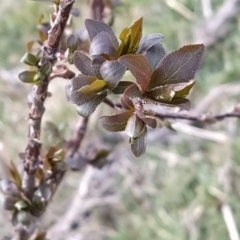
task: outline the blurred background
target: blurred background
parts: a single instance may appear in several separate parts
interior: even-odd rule
[[[228,119],[213,125],[198,125],[185,121],[174,121],[171,128],[150,130],[148,136],[148,147],[144,156],[139,159],[133,158],[125,135],[107,133],[100,128],[96,120],[100,114],[113,112],[108,106],[100,106],[91,118],[89,129],[83,146],[100,145],[112,150],[106,165],[100,169],[89,166],[79,172],[68,172],[43,219],[43,229],[49,229],[49,239],[94,240],[152,240],[156,239],[167,240],[239,240],[240,228],[240,123],[235,119]],[[164,35],[163,45],[168,53],[173,51],[185,44],[204,43],[207,47],[202,65],[196,76],[196,83],[191,93],[192,107],[191,112],[196,114],[225,112],[231,110],[240,101],[240,0],[123,0],[122,5],[116,8],[113,28],[118,35],[122,28],[126,27],[142,16],[144,17],[143,34],[156,32]],[[18,153],[24,151],[27,143],[27,116],[28,110],[26,98],[31,86],[21,83],[16,75],[26,67],[18,62],[26,51],[26,43],[36,38],[38,19],[42,13],[47,20],[51,10],[48,3],[25,0],[0,1],[0,159],[19,161]],[[51,98],[46,99],[42,138],[45,148],[54,141],[48,132],[49,122],[54,123],[64,138],[69,139],[79,117],[76,113],[75,107],[66,101],[64,86],[67,80],[56,79],[50,83]],[[74,29],[83,26],[84,19],[89,15],[87,0],[76,0],[75,6],[80,9],[80,17],[74,19]],[[0,237],[13,232],[7,213],[1,210],[0,219]]]

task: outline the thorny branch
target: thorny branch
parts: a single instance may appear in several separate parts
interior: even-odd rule
[[[35,190],[35,177],[34,175],[39,166],[40,162],[40,158],[41,146],[40,137],[42,116],[43,116],[45,110],[44,103],[48,95],[48,85],[50,80],[50,76],[51,75],[47,74],[39,85],[34,85],[32,92],[28,95],[29,115],[29,129],[28,136],[29,140],[25,152],[25,157],[23,162],[24,166],[24,174],[22,184],[22,188],[25,195],[31,200]],[[42,49],[43,54],[40,63],[42,65],[47,63],[54,64],[57,58],[58,49],[61,39],[64,30],[72,7],[74,0],[61,0],[59,6],[55,8],[56,12],[54,13],[56,17],[55,18],[52,27],[48,33],[48,38],[44,45]],[[28,239],[29,232],[26,231],[24,226],[18,225],[15,230],[15,235],[12,239]]]

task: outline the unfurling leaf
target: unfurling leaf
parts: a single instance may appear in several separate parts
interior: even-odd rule
[[[112,29],[106,24],[102,22],[96,20],[90,19],[86,19],[85,21],[85,25],[89,35],[91,41],[92,41],[94,37],[98,34],[102,32],[105,32],[109,34],[111,38],[113,44],[116,49],[118,48],[119,44],[117,39]]]
[[[132,139],[130,140],[132,153],[134,154],[134,156],[138,158],[145,153],[146,149],[147,137],[147,130],[146,125],[143,130],[141,135],[137,138],[136,139]]]
[[[128,53],[130,54],[134,54],[137,50],[139,46],[139,43],[141,39],[142,35],[142,22],[143,18],[140,18],[140,19],[135,22],[134,22],[132,26],[128,28],[126,28],[121,32],[119,37],[121,41],[122,41],[118,51],[119,55],[120,56],[124,55]]]
[[[125,131],[126,133],[130,138],[134,138],[134,139],[140,136],[142,132],[145,127],[145,125],[143,121],[135,114],[131,116],[128,121],[126,127]]]
[[[151,77],[151,80],[149,85],[149,89],[162,85],[174,84],[179,83],[185,82],[193,79],[197,70],[201,63],[204,51],[204,44],[196,44],[194,45],[188,45],[184,46],[176,51],[169,54],[163,58],[154,71]]]
[[[119,82],[122,78],[126,70],[126,68],[124,65],[117,61],[105,61],[102,65],[100,69],[100,73],[102,78],[106,81],[108,89],[112,90],[113,89],[117,86]]]
[[[128,110],[130,111],[125,111],[121,113],[116,114],[111,116],[102,116],[99,118],[99,122],[102,127],[106,130],[111,132],[115,132],[124,131],[126,127],[128,120],[131,116],[133,114],[133,110]]]
[[[31,53],[28,52],[26,53],[25,54],[20,61],[21,62],[31,66],[37,66],[39,61],[39,58]]]
[[[151,69],[147,60],[145,56],[140,54],[138,55],[125,55],[119,58],[119,62],[120,62],[126,66],[130,71],[136,79],[138,85],[142,92],[143,93],[148,89],[151,73]]]
[[[131,99],[125,95],[123,94],[121,97],[121,103],[124,108],[128,110],[134,109],[134,105]]]
[[[97,55],[103,56],[107,56],[109,60],[112,59],[116,59],[117,57],[117,52],[115,47],[113,43],[110,35],[106,32],[100,32],[102,33],[98,33],[92,40],[89,50],[89,54],[92,56],[99,56]]]

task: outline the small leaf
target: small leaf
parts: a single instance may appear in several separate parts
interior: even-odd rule
[[[134,155],[134,156],[138,158],[145,153],[146,149],[147,137],[147,129],[145,125],[145,129],[144,127],[142,134],[137,138],[132,140],[131,147],[132,152]]]
[[[19,79],[23,82],[28,83],[35,83],[35,77],[37,73],[36,71],[23,71],[25,72],[21,72],[19,75]]]
[[[126,89],[127,88],[132,85],[133,85],[133,82],[129,81],[122,81],[111,91],[115,94],[123,94]]]
[[[157,126],[157,122],[155,117],[153,116],[145,115],[142,111],[136,110],[136,113],[137,115],[144,123],[152,128],[156,128]]]
[[[96,67],[92,66],[92,60],[85,55],[79,51],[76,51],[74,54],[74,64],[81,73],[85,75],[92,76],[98,77],[97,76],[99,75],[99,71],[98,67]]]
[[[90,101],[77,106],[77,112],[80,116],[85,117],[87,117],[91,115],[96,109],[100,103],[104,100],[107,95],[107,93],[106,91],[102,93],[101,94],[96,96],[95,98]]]
[[[128,110],[134,109],[134,105],[131,99],[125,95],[123,94],[121,97],[121,103],[124,108]]]
[[[49,75],[50,74],[52,70],[52,66],[51,62],[48,61],[44,63],[40,69],[41,74],[45,76]]]
[[[126,88],[125,92],[124,90],[124,95],[128,96],[130,98],[142,98],[142,92],[141,94],[140,90],[137,85],[133,83],[133,84]]]
[[[194,79],[195,74],[201,63],[204,51],[204,44],[196,44],[194,45],[188,45],[184,46],[176,51],[169,54],[163,58],[154,71],[151,77],[151,80],[149,86],[149,90],[157,86],[185,82]]]
[[[67,39],[67,46],[72,54],[73,53],[74,53],[75,50],[77,50],[79,44],[79,40],[76,34],[71,34]]]
[[[97,93],[105,89],[107,84],[104,80],[100,80],[98,79],[96,80],[92,83],[89,85],[84,86],[80,89],[77,91],[80,93],[89,94],[93,93]]]
[[[137,50],[139,46],[139,43],[142,37],[142,24],[143,18],[141,17],[140,19],[135,22],[134,23],[130,28],[131,30],[130,45],[129,49],[129,53],[135,53]]]
[[[99,122],[102,127],[106,130],[111,132],[115,132],[124,131],[127,124],[128,120],[133,113],[133,110],[128,110],[130,111],[125,111],[121,113],[116,114],[111,116],[102,116],[99,118]]]
[[[109,26],[104,23],[103,22],[91,19],[86,19],[85,21],[85,25],[87,29],[91,42],[95,36],[102,32],[105,32],[109,34],[111,38],[113,44],[116,49],[119,47],[119,44],[117,39],[113,31]]]
[[[100,73],[102,77],[107,83],[107,85],[108,89],[112,90],[113,89],[117,86],[119,82],[122,78],[125,73],[126,69],[126,67],[122,64],[117,61],[105,61],[102,65],[100,69]]]
[[[98,34],[92,39],[92,41],[89,49],[89,53],[91,56],[104,55],[105,55],[111,58],[116,58],[117,56],[117,52],[115,47],[113,43],[110,35],[106,32],[102,32]]]
[[[160,43],[164,38],[164,36],[162,34],[158,33],[150,33],[152,34],[148,34],[141,39],[139,45],[139,47],[137,51],[138,54],[144,53],[148,50],[153,46]]]
[[[148,88],[149,83],[151,74],[151,70],[148,62],[145,56],[140,54],[138,55],[125,55],[119,58],[119,62],[125,65],[130,71],[136,79],[138,85],[141,90],[142,93],[144,93]]]
[[[128,121],[125,129],[126,134],[131,138],[136,138],[140,136],[142,132],[145,127],[145,125],[143,121],[135,114],[131,116]]]
[[[28,207],[28,205],[25,201],[21,200],[17,202],[16,202],[14,206],[15,206],[16,209],[20,211],[21,210],[27,209]]]
[[[130,46],[130,42],[131,32],[128,28],[124,28],[120,34],[119,39],[120,37],[121,43],[121,44],[118,49],[118,54],[119,56],[123,56],[123,55],[127,54]]]
[[[154,45],[145,52],[144,55],[147,59],[152,70],[154,70],[156,67],[166,54],[164,48],[163,48],[162,44],[156,44]]]
[[[39,61],[39,58],[36,56],[28,52],[26,53],[25,54],[20,61],[21,62],[31,66],[37,66]]]

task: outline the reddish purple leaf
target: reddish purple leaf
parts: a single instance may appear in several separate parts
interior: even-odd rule
[[[124,108],[128,110],[134,109],[134,106],[132,100],[130,98],[123,94],[121,97],[121,103]]]
[[[169,54],[163,58],[156,68],[152,74],[150,83],[148,89],[151,89],[157,86],[164,85],[180,83],[188,81],[193,79],[201,63],[204,51],[204,44],[196,44],[194,45],[188,45],[184,46],[176,51]]]
[[[125,55],[119,58],[119,62],[120,62],[126,66],[130,71],[136,79],[136,81],[143,94],[148,88],[149,83],[151,74],[151,69],[147,60],[145,56],[140,54],[138,55]]]
[[[128,120],[125,130],[126,134],[131,138],[136,138],[140,136],[142,132],[145,127],[145,123],[135,114],[133,114]]]
[[[111,91],[115,94],[123,94],[126,89],[134,83],[130,81],[122,81]]]
[[[110,35],[106,32],[100,32],[102,33],[98,33],[92,40],[89,50],[89,54],[92,56],[105,55],[116,59],[117,55],[117,52],[115,47],[113,43]]]
[[[138,158],[145,153],[146,149],[147,139],[147,130],[146,125],[142,133],[139,137],[135,139],[131,139],[131,148],[132,152],[134,155],[134,156]]]
[[[141,98],[142,96],[142,92],[141,94],[140,90],[136,84],[132,83],[133,84],[126,88],[126,90],[124,91],[124,95],[128,96],[130,98]]]
[[[85,21],[85,25],[87,29],[91,42],[92,41],[94,37],[98,34],[102,32],[107,32],[110,36],[115,48],[117,49],[119,47],[119,43],[118,40],[110,26],[100,21],[95,20],[91,19],[86,19]]]
[[[154,116],[145,115],[142,111],[136,110],[136,114],[137,114],[140,119],[141,117],[141,119],[144,123],[152,128],[156,128],[157,126],[157,122]]]
[[[90,76],[95,76],[95,77],[99,76],[99,66],[95,67],[96,66],[92,66],[92,60],[85,55],[79,51],[76,51],[74,54],[74,64],[76,67],[82,74]]]
[[[102,116],[99,118],[99,122],[102,127],[106,130],[111,132],[115,132],[124,131],[126,127],[128,120],[133,113],[133,111],[131,110],[127,111],[126,111],[110,116]]]

